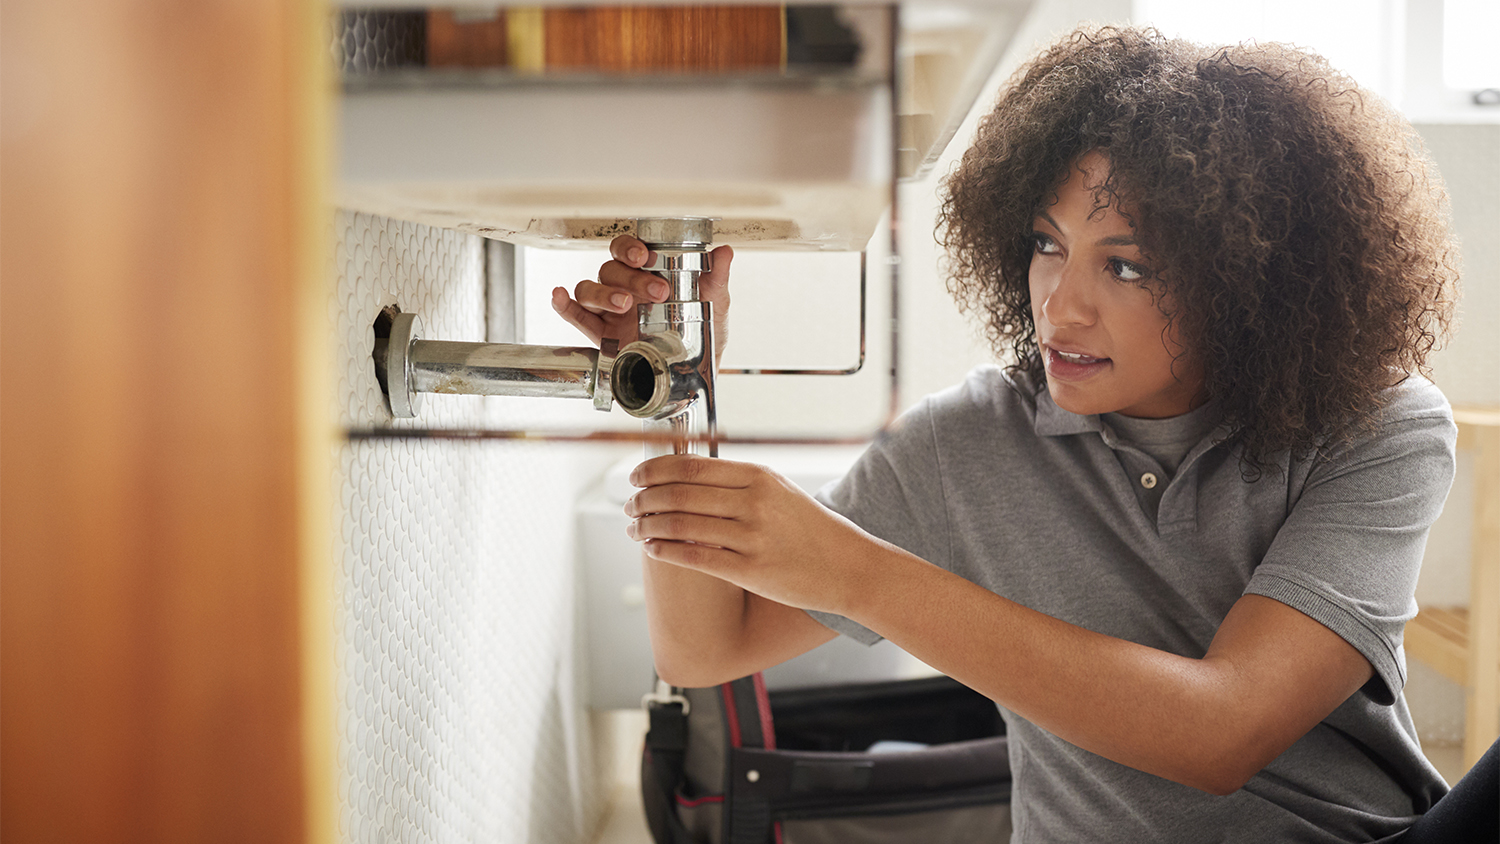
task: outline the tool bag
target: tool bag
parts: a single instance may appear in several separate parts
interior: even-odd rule
[[[650,723],[643,756],[641,784],[647,822],[656,844],[800,844],[932,842],[1006,842],[1010,833],[1010,773],[1003,723],[993,702],[948,677],[785,690],[768,693],[760,673],[715,687],[698,689],[672,688],[662,684],[644,699]]]

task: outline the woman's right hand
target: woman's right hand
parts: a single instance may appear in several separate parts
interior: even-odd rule
[[[610,243],[611,260],[600,267],[597,280],[578,281],[571,297],[565,288],[557,287],[552,292],[552,308],[597,346],[603,339],[616,339],[622,347],[638,338],[637,304],[665,301],[670,294],[669,284],[659,276],[639,268],[654,261],[654,256],[641,241],[630,235],[620,235]],[[733,249],[726,245],[714,249],[711,254],[712,270],[699,276],[699,297],[713,305],[716,356],[721,356],[727,340],[727,319],[730,301],[728,286],[729,269],[733,258]]]

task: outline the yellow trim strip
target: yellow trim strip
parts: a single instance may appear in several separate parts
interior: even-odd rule
[[[332,290],[329,232],[336,81],[322,40],[331,14],[327,0],[293,0],[288,5],[289,78],[286,84],[293,127],[289,160],[292,193],[290,213],[295,278],[296,449],[301,669],[301,723],[305,808],[305,844],[336,844],[339,840],[339,770],[337,762],[334,608],[335,534],[333,527],[334,453],[338,441],[332,349],[333,333],[327,317]]]
[[[788,38],[787,13],[787,6],[783,3],[781,6],[781,30],[780,45],[781,49],[780,62],[780,70],[785,73],[788,63],[788,53],[789,49]]]
[[[509,63],[516,72],[540,74],[545,71],[545,25],[543,9],[538,6],[506,9],[506,29]]]

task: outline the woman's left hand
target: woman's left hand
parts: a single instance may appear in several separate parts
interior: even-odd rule
[[[711,574],[771,600],[799,608],[844,612],[860,579],[860,566],[881,543],[841,516],[830,511],[778,473],[759,465],[686,455],[673,455],[646,460],[632,473],[631,483],[644,488],[625,503],[625,513],[635,519],[626,531],[631,538],[644,542],[645,553],[654,559]]]

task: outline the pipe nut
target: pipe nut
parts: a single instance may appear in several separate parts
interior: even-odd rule
[[[653,272],[682,272],[703,273],[712,271],[711,253],[696,251],[668,251],[664,246],[654,251],[655,258],[652,262],[642,266],[641,269]]]
[[[713,242],[713,218],[701,217],[663,217],[661,218],[641,218],[636,221],[636,236],[650,247],[679,248],[705,247]]]

